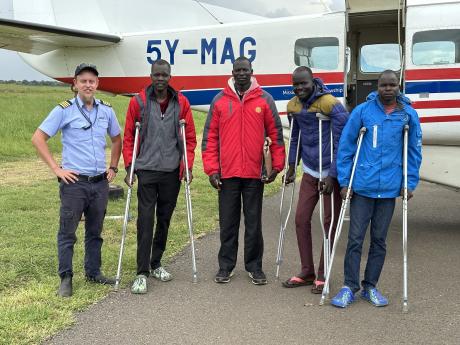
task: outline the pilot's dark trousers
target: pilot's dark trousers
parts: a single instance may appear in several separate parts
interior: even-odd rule
[[[221,189],[219,192],[219,213],[220,235],[221,246],[218,255],[218,260],[220,269],[232,271],[236,265],[238,249],[238,241],[241,211],[241,205],[243,208],[245,229],[244,244],[244,258],[246,271],[251,272],[262,270],[262,261],[264,246],[262,232],[262,223],[261,219],[264,184],[258,179],[234,178],[222,179]]]
[[[108,185],[108,180],[104,179],[96,183],[84,181],[66,184],[63,182],[60,183],[60,197],[61,201],[60,214],[60,225],[57,237],[59,268],[59,274],[61,277],[68,273],[73,275],[72,262],[74,245],[77,239],[76,232],[82,214],[85,214],[85,250],[84,267],[86,275],[93,277],[97,276],[100,272],[101,260],[101,249],[103,241],[101,235],[108,199],[109,186]]]

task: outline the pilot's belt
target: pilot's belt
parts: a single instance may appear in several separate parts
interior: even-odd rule
[[[95,176],[77,175],[78,182],[79,181],[89,182],[92,183],[96,183],[106,179],[107,178],[107,174],[105,171],[104,173]],[[58,178],[58,182],[61,182],[61,178]]]

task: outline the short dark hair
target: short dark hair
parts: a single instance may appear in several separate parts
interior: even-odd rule
[[[300,66],[296,68],[293,72],[293,74],[296,73],[303,72],[307,72],[313,79],[313,73],[311,69],[309,67],[305,66]]]
[[[248,58],[244,56],[239,56],[241,57],[236,58],[234,62],[233,61],[233,65],[237,62],[246,61],[248,62],[252,70],[252,64],[249,58]]]
[[[385,70],[379,74],[378,79],[379,80],[380,80],[382,76],[389,74],[393,74],[396,78],[396,79],[400,80],[399,79],[398,73],[393,70],[388,69],[386,70]]]
[[[169,69],[170,74],[171,72],[171,67],[170,63],[163,59],[159,59],[155,60],[152,64],[151,69],[152,70],[155,65],[160,65],[158,66],[167,65]]]

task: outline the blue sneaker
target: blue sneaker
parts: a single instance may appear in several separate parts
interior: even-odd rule
[[[378,307],[382,307],[388,305],[388,299],[381,294],[378,290],[377,288],[371,288],[369,289],[363,289],[361,292],[361,298],[369,302],[375,306]]]
[[[344,286],[334,298],[332,298],[331,303],[334,306],[342,308],[346,308],[349,304],[353,303],[355,299],[354,294],[351,289],[347,286]]]

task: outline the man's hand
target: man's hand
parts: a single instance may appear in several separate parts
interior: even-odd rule
[[[291,183],[295,181],[295,166],[292,164],[291,166],[290,164],[287,172],[285,176],[283,176],[283,183],[287,184],[286,185]]]
[[[189,180],[188,182],[187,180],[187,174],[184,174],[184,180],[190,184],[192,183],[193,179],[193,175],[191,170],[188,171]]]
[[[408,188],[407,193],[407,200],[410,200],[413,196],[412,190],[411,192]],[[404,197],[404,188],[401,188],[400,193],[400,195],[403,199]]]
[[[348,187],[342,187],[340,191],[341,196],[344,201],[346,198]],[[353,190],[351,188],[350,190],[350,199],[351,199],[353,194]]]
[[[264,177],[263,176],[262,181],[264,184],[268,184],[274,181],[276,178],[278,174],[278,171],[274,169],[273,169],[268,177]]]
[[[124,179],[124,181],[128,187],[132,187],[132,185],[133,184],[135,183],[136,179],[136,175],[134,172],[133,174],[132,184],[130,182],[129,180],[131,167],[130,166],[126,168],[126,171],[127,173]]]
[[[74,183],[78,181],[78,175],[76,172],[68,170],[64,170],[58,166],[54,168],[53,171],[57,177],[67,184],[72,183]]]
[[[221,189],[222,181],[221,183],[220,174],[218,173],[214,174],[209,176],[209,181],[212,186],[216,189],[220,191]]]
[[[116,176],[116,174],[114,170],[112,169],[108,169],[107,172],[107,179],[109,183],[113,181]]]
[[[324,194],[331,194],[333,190],[334,183],[334,179],[330,176],[327,176],[322,184],[318,186],[319,191],[323,193]]]

